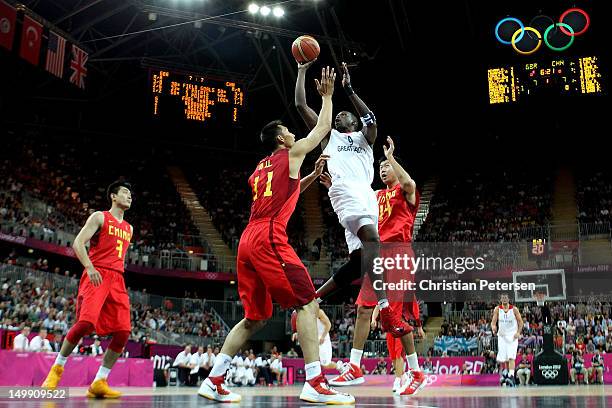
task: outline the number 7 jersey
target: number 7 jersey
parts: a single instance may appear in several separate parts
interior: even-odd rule
[[[124,220],[120,222],[108,211],[103,211],[104,220],[102,226],[90,240],[89,257],[95,268],[107,268],[122,273],[124,272],[125,256],[130,244],[132,236],[132,228],[130,224]]]
[[[299,192],[300,179],[291,179],[289,172],[289,149],[281,149],[260,161],[255,170],[249,178],[249,182],[252,192],[252,200],[251,213],[249,222],[264,220],[269,220],[280,223],[286,226],[296,206],[300,191]]]

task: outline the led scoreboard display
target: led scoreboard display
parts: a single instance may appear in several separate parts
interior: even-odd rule
[[[556,95],[575,94],[602,94],[601,76],[598,57],[593,56],[585,57],[561,58],[546,62],[535,62],[488,69],[489,98],[490,104],[499,104],[517,102],[532,95],[552,93]]]
[[[205,123],[218,122],[216,123],[238,124],[244,105],[244,93],[241,86],[234,82],[214,79],[202,76],[172,72],[165,70],[150,70],[150,80],[153,99],[153,117],[173,119],[181,119]]]

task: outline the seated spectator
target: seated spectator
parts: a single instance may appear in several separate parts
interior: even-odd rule
[[[179,381],[181,385],[188,385],[189,379],[189,374],[191,370],[190,364],[191,354],[191,344],[186,344],[183,351],[180,352],[176,357],[173,364],[173,367],[178,367],[178,371]]]
[[[521,359],[519,361],[518,368],[516,374],[519,379],[520,385],[528,385],[530,381],[531,373],[531,364],[526,354],[523,354]]]
[[[25,325],[22,330],[20,334],[15,337],[13,341],[13,351],[20,352],[24,352],[29,351],[29,341],[28,337],[31,329],[29,325]]]
[[[94,356],[103,355],[104,351],[101,345],[101,342],[98,336],[94,336],[94,343],[91,345],[90,350],[90,355],[96,357]]]
[[[49,341],[47,338],[47,330],[43,328],[39,332],[37,336],[36,336],[30,341],[29,350],[33,352],[51,352],[53,351]]]
[[[203,346],[199,346],[197,352],[191,355],[190,360],[190,367],[192,367],[190,372],[189,385],[192,386],[199,385],[199,380],[205,379],[205,373],[203,365],[204,365],[206,357]]]
[[[591,360],[591,366],[588,370],[588,376],[591,380],[594,376],[594,383],[603,384],[603,380],[604,362],[603,357],[598,349],[597,349]]]
[[[50,342],[50,345],[53,352],[58,352],[61,350],[62,344],[62,334],[58,332],[54,333],[54,338],[52,342]]]
[[[298,357],[298,353],[296,352],[294,348],[291,348],[287,353],[287,357],[290,358],[296,358]]]
[[[577,382],[578,375],[582,375],[584,380],[583,380],[585,384],[588,384],[588,373],[584,365],[584,359],[582,355],[582,351],[577,349],[572,355],[570,366],[571,366],[570,373],[570,380],[572,384],[576,384]]]

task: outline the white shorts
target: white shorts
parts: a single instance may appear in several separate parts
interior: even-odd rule
[[[329,191],[330,201],[334,210],[337,215],[341,225],[345,228],[345,236],[349,253],[362,247],[361,242],[357,236],[359,229],[365,225],[375,225],[377,229],[378,217],[378,204],[375,193],[372,189],[371,186],[347,181],[341,183],[333,184]]]
[[[319,352],[320,362],[322,366],[326,366],[332,363],[332,346],[330,338],[328,336],[324,343],[319,345]]]
[[[505,362],[511,359],[515,360],[516,358],[518,346],[518,339],[514,339],[512,335],[505,336],[503,335],[498,335],[498,345],[497,362]]]

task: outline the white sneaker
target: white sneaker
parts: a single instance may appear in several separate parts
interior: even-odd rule
[[[198,395],[214,401],[222,402],[237,403],[241,401],[241,396],[226,389],[224,383],[224,376],[213,377],[209,377],[204,380],[199,388]]]
[[[330,387],[325,377],[322,374],[306,382],[305,383],[299,398],[304,401],[315,403],[323,403],[331,405],[344,405],[355,404],[355,400],[354,397],[348,394],[341,393]]]
[[[403,374],[402,377],[398,378],[396,377],[394,381],[393,388],[393,393],[398,395],[400,391],[404,388],[405,388],[405,385],[411,381],[411,377],[409,375],[410,371],[408,372]]]

